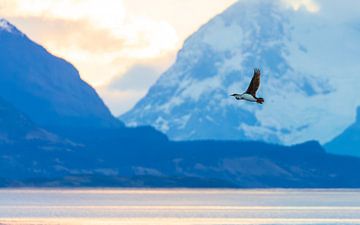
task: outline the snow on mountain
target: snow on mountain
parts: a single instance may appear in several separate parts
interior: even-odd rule
[[[360,100],[355,93],[360,87],[360,65],[358,61],[360,53],[360,35],[359,22],[360,8],[351,10],[343,5],[352,6],[351,0],[344,1],[341,8],[334,0],[329,1],[319,0],[319,11],[308,11],[303,6],[296,10],[280,1],[256,0],[238,2],[203,26],[185,42],[183,47],[179,52],[175,64],[170,67],[150,89],[147,95],[131,110],[120,117],[129,125],[151,125],[164,132],[172,139],[229,139],[258,140],[276,143],[293,144],[315,139],[324,144],[339,134],[355,120],[356,107],[360,104]],[[259,105],[235,101],[229,94],[246,90],[251,78],[253,67],[260,67],[262,71],[262,83],[258,95],[265,98],[265,105]]]
[[[114,127],[118,126],[120,122],[112,116],[110,112],[98,95],[94,89],[81,79],[77,70],[69,63],[62,59],[52,55],[41,46],[32,41],[15,27],[5,20],[1,18],[0,23],[0,96],[29,117],[33,121],[43,127],[51,126],[92,127]]]
[[[11,32],[12,30],[12,28],[9,23],[5,20],[0,18],[0,29],[2,29],[8,32]]]
[[[10,33],[17,34],[23,36],[25,35],[21,32],[14,26],[6,20],[2,18],[0,18],[0,30],[2,30]]]

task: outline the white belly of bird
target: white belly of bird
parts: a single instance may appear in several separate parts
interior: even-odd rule
[[[258,100],[251,95],[249,94],[243,94],[242,96],[243,100],[249,101],[251,102],[255,102]]]

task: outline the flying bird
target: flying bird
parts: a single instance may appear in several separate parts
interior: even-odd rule
[[[263,104],[265,99],[256,97],[256,93],[259,88],[260,84],[260,78],[261,72],[260,74],[260,69],[254,69],[254,74],[250,84],[246,92],[242,94],[232,94],[231,96],[235,97],[236,100],[244,100],[252,102],[255,102],[259,104]]]

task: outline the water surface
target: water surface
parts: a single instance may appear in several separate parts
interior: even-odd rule
[[[319,224],[323,225],[360,224],[360,190],[216,190],[160,189],[158,190],[130,189],[22,189],[1,189],[0,194],[0,224],[26,225],[93,225],[121,225],[210,225],[279,224]]]

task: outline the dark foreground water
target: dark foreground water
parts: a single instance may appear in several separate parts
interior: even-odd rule
[[[164,189],[158,190],[104,189],[59,189],[55,190],[41,189],[1,189],[0,194],[0,224],[55,225],[96,225],[100,224],[107,225],[203,225],[281,224],[360,224],[360,190],[216,190],[184,190]]]

